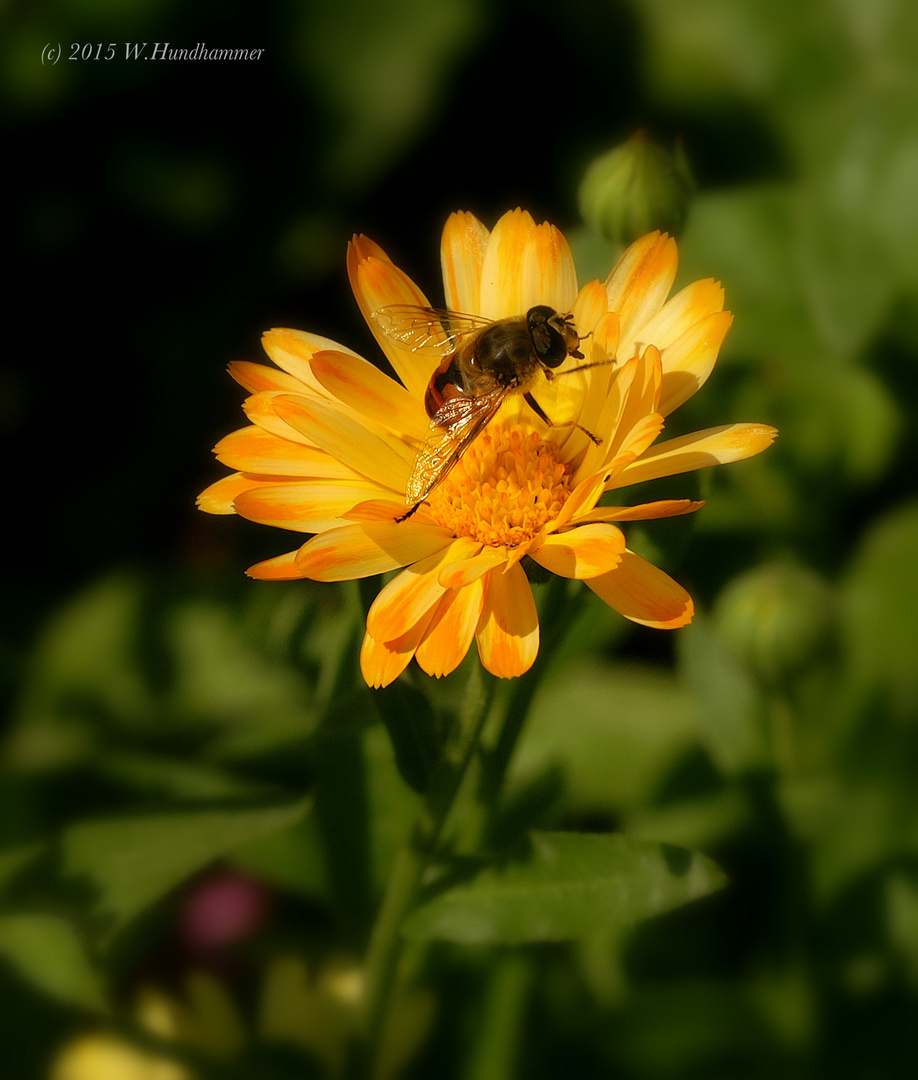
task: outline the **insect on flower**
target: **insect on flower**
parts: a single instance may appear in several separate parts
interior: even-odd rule
[[[431,423],[406,487],[406,502],[411,508],[397,520],[406,521],[448,474],[482,430],[492,420],[509,394],[521,394],[536,414],[550,427],[573,426],[582,431],[598,446],[602,440],[574,420],[556,422],[550,419],[531,392],[540,375],[550,381],[561,375],[571,374],[609,361],[582,364],[562,371],[557,370],[569,357],[584,359],[572,314],[560,314],[548,305],[532,306],[525,315],[492,320],[448,310],[412,305],[390,305],[373,312],[373,319],[384,334],[414,352],[443,356],[441,362],[432,375],[423,401]]]
[[[264,348],[276,367],[235,360],[230,371],[247,391],[247,426],[221,439],[216,454],[233,472],[212,484],[198,498],[203,511],[244,517],[300,534],[295,549],[260,561],[247,571],[258,580],[341,581],[393,573],[369,608],[359,664],[369,686],[389,686],[413,660],[429,675],[440,677],[458,668],[474,642],[483,666],[496,677],[513,678],[530,669],[539,651],[539,615],[523,559],[555,575],[580,581],[611,608],[637,624],[670,630],[692,621],[693,600],[677,581],[626,546],[628,523],[693,513],[703,504],[686,498],[615,501],[618,490],[759,454],[777,434],[769,425],[738,422],[658,440],[667,417],[707,382],[732,319],[720,284],[711,278],[693,282],[669,298],[679,263],[675,240],[654,232],[627,249],[606,279],[579,284],[572,254],[560,230],[518,209],[503,215],[491,230],[466,211],[450,215],[441,239],[444,309],[431,308],[424,292],[370,238],[355,235],[347,251],[348,276],[358,304],[395,377],[343,345],[304,331],[276,328],[263,335]]]

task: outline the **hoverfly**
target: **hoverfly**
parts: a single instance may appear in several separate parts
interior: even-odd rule
[[[406,502],[411,507],[398,521],[407,519],[451,471],[474,440],[489,423],[509,394],[520,393],[536,414],[549,426],[555,426],[530,392],[540,373],[550,380],[556,377],[556,370],[569,356],[583,360],[580,339],[570,314],[560,314],[547,305],[533,306],[526,314],[496,320],[439,309],[410,305],[391,305],[374,311],[373,319],[384,334],[413,351],[441,355],[442,361],[432,374],[425,396],[425,407],[431,423],[406,487]],[[567,374],[597,365],[589,362],[557,374]],[[597,444],[601,441],[580,425],[569,421]]]

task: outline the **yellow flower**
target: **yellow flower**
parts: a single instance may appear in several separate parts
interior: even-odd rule
[[[617,523],[693,512],[701,503],[670,499],[626,507],[597,504],[604,493],[636,483],[744,458],[765,450],[777,433],[765,424],[733,424],[654,444],[666,417],[706,381],[733,316],[723,310],[723,289],[711,279],[693,283],[667,301],[678,265],[675,241],[652,232],[629,247],[604,284],[596,280],[579,288],[571,251],[559,230],[518,209],[503,216],[491,233],[470,213],[453,213],[444,229],[441,252],[447,308],[493,320],[521,315],[540,303],[572,315],[585,359],[570,365],[596,364],[565,377],[539,381],[532,392],[553,425],[546,425],[519,393],[510,393],[493,420],[413,514],[406,518],[406,486],[430,426],[423,398],[439,361],[383,333],[372,314],[391,304],[429,305],[419,288],[371,241],[359,235],[349,244],[348,271],[358,303],[400,383],[341,345],[297,330],[270,330],[263,338],[264,349],[280,370],[245,362],[231,364],[231,373],[251,394],[243,406],[252,425],[225,437],[215,449],[220,461],[239,471],[209,487],[199,498],[201,508],[315,535],[297,550],[257,564],[247,572],[258,579],[344,580],[400,570],[380,591],[368,614],[360,667],[368,684],[379,687],[394,681],[414,656],[424,672],[441,677],[458,666],[475,639],[483,667],[499,677],[519,676],[533,664],[539,647],[536,605],[521,560],[526,555],[556,575],[581,579],[604,601],[631,621],[663,629],[685,625],[693,616],[692,600],[680,584],[628,549]]]

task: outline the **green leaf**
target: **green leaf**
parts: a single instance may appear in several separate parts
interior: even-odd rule
[[[291,804],[167,814],[75,824],[66,830],[61,840],[63,876],[83,879],[94,894],[94,910],[110,919],[106,936],[113,936],[141,912],[190,875],[239,846],[258,837],[271,835],[300,821],[309,809],[310,801],[304,800]]]
[[[532,833],[530,848],[524,857],[483,871],[467,883],[451,888],[416,909],[403,924],[403,932],[412,939],[440,939],[466,944],[517,944],[529,942],[570,940],[619,927],[665,912],[720,888],[727,880],[721,870],[706,857],[688,850],[617,835]]]
[[[766,741],[761,699],[758,689],[723,642],[719,640],[709,619],[698,611],[692,625],[681,632],[677,641],[677,650],[680,672],[694,692],[700,706],[702,739],[708,752],[720,770],[728,776],[766,766],[770,761],[769,749]]]
[[[0,916],[0,954],[13,964],[26,979],[41,990],[63,1001],[96,1011],[106,1011],[107,1007],[100,978],[91,965],[82,944],[71,925],[56,916],[41,914],[15,914]]]
[[[918,639],[918,501],[912,500],[895,509],[874,524],[864,538],[842,583],[842,632],[845,640],[847,659],[845,671],[849,684],[863,688],[882,688],[901,716],[911,716],[918,705],[918,666],[915,662],[915,643]]]
[[[416,687],[401,679],[373,694],[373,702],[379,711],[391,740],[399,771],[405,782],[416,791],[423,794],[427,791],[431,777],[439,759],[442,736],[438,729],[437,718],[428,696]]]
[[[559,769],[566,782],[568,803],[574,810],[619,812],[624,808],[648,801],[681,756],[697,745],[700,717],[690,694],[664,668],[648,664],[618,663],[615,667],[583,659],[568,665],[540,689],[527,722],[526,735],[515,756],[512,772],[513,783],[519,787],[551,769]]]

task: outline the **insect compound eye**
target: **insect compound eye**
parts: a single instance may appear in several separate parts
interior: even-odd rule
[[[527,323],[535,354],[541,363],[550,368],[555,368],[561,365],[568,355],[569,351],[566,341],[554,324],[557,319],[557,311],[545,305],[539,305],[530,309],[527,314]]]

